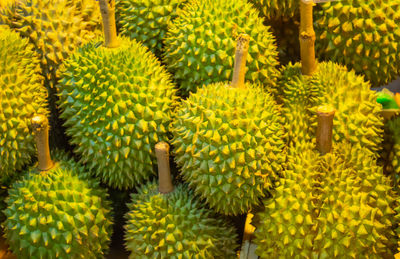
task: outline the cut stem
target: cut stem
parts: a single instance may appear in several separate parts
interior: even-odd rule
[[[246,65],[246,61],[248,53],[249,46],[250,36],[246,34],[242,34],[238,36],[236,50],[235,56],[234,69],[231,86],[235,88],[245,88],[245,79]]]
[[[323,106],[318,107],[317,112],[318,117],[317,138],[317,148],[322,155],[331,152],[332,148],[332,141],[333,121],[335,113],[335,109],[332,107],[327,105],[323,105]]]
[[[38,169],[41,171],[46,171],[50,169],[54,166],[54,164],[50,156],[48,133],[48,120],[46,116],[42,115],[37,115],[33,117],[31,121],[36,140],[38,155]]]
[[[172,192],[174,189],[172,182],[170,169],[169,158],[169,145],[165,142],[160,142],[156,144],[155,149],[157,160],[158,165],[159,187],[159,192],[164,194]]]
[[[105,46],[108,48],[115,48],[119,46],[116,29],[115,12],[115,0],[99,0],[100,7],[103,23],[103,28],[105,40]]]
[[[315,38],[316,40],[315,32],[313,26],[313,10],[314,2],[311,0],[307,0],[307,2],[303,2],[306,0],[297,0],[300,1],[300,11],[301,15],[300,24],[300,34],[299,38],[300,42],[301,57],[302,71],[303,75],[311,75],[315,72],[317,65],[315,57]]]

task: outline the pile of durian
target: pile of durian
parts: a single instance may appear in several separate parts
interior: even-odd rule
[[[373,89],[400,77],[400,2],[396,0],[106,0],[1,0],[0,7],[0,231],[11,255],[20,258],[120,258],[162,258],[250,258],[251,251],[243,245],[250,241],[258,258],[393,258],[400,250],[400,109],[392,109],[388,118]],[[254,233],[243,230],[244,218],[253,216]]]

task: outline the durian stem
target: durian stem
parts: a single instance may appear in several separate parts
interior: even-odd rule
[[[156,144],[155,149],[157,160],[158,165],[159,187],[159,192],[164,194],[172,192],[174,189],[172,182],[170,169],[169,158],[169,145],[165,142],[160,142]]]
[[[236,50],[235,56],[234,69],[231,86],[235,88],[245,88],[245,79],[246,65],[246,61],[248,53],[249,46],[250,36],[246,34],[242,34],[238,36]]]
[[[51,169],[54,165],[54,164],[50,156],[49,143],[48,137],[49,133],[48,126],[48,120],[46,116],[42,115],[35,115],[31,121],[36,140],[38,155],[38,169],[41,171],[46,171]]]
[[[301,58],[302,70],[302,74],[310,76],[315,72],[317,65],[315,57],[315,38],[316,40],[315,32],[313,26],[313,8],[314,2],[311,0],[297,0],[300,1],[300,11],[301,15],[300,24],[300,34],[299,38],[300,42]]]
[[[105,41],[105,46],[108,48],[115,48],[119,46],[116,29],[115,14],[115,0],[99,0],[100,8],[103,22],[103,26]]]
[[[317,112],[318,117],[317,138],[317,148],[322,155],[331,152],[332,146],[332,141],[333,121],[335,113],[335,109],[332,107],[327,105],[323,105],[323,106],[318,107]]]

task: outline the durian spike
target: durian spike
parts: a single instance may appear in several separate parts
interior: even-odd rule
[[[245,88],[245,79],[246,65],[246,61],[248,53],[249,46],[250,36],[246,34],[240,34],[237,40],[236,52],[235,54],[234,69],[231,86],[235,88]]]
[[[48,135],[48,118],[44,115],[35,115],[31,120],[32,125],[36,140],[38,155],[38,169],[41,171],[46,171],[51,169],[54,165],[54,164],[50,156]]]
[[[318,107],[317,112],[318,119],[317,136],[317,148],[321,154],[325,154],[330,152],[332,148],[332,143],[333,119],[335,114],[335,110],[332,106],[328,105],[323,105]]]
[[[103,23],[103,28],[105,40],[105,46],[108,48],[115,48],[119,46],[116,29],[115,12],[115,0],[99,0],[100,7]]]
[[[305,2],[301,0],[297,0],[300,1],[300,11],[301,15],[300,20],[300,34],[299,38],[300,42],[301,60],[302,68],[302,74],[310,76],[315,72],[317,65],[315,57],[315,41],[316,37],[315,32],[313,26],[313,6],[315,5],[313,1]]]
[[[158,165],[159,187],[159,192],[164,194],[172,192],[174,189],[172,182],[170,169],[169,158],[169,147],[168,143],[164,142],[160,142],[156,144],[155,149],[157,160]]]

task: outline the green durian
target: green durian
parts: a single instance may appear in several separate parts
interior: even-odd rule
[[[379,86],[387,83],[395,79],[400,73],[400,60],[398,42],[400,42],[400,32],[399,28],[400,20],[400,3],[396,0],[343,0],[320,4],[320,10],[317,14],[316,24],[317,40],[316,48],[319,55],[333,61],[345,64],[348,68],[353,69],[358,73],[366,76],[373,86]]]
[[[370,84],[361,76],[356,75],[354,71],[347,71],[346,67],[330,62],[322,62],[318,64],[318,70],[311,76],[305,76],[301,74],[301,63],[290,64],[283,68],[275,93],[279,103],[284,107],[282,113],[285,120],[285,124],[287,135],[286,144],[301,153],[303,149],[302,144],[313,141],[316,124],[316,120],[314,113],[319,105],[326,103],[332,104],[336,108],[338,112],[334,119],[333,142],[344,142],[367,148],[370,152],[376,155],[381,148],[381,143],[383,139],[383,123],[379,113],[382,109],[380,104],[376,102],[376,92],[370,90]]]
[[[98,5],[95,0],[20,0],[15,2],[12,12],[14,16],[10,22],[8,19],[7,10],[3,11],[1,22],[6,23],[15,30],[23,37],[28,38],[35,48],[41,59],[42,72],[48,86],[54,87],[58,79],[58,69],[61,63],[82,44],[92,39],[100,33],[100,14],[98,9]]]
[[[283,134],[279,110],[272,96],[262,90],[260,86],[248,84],[246,89],[232,88],[224,82],[201,87],[195,94],[191,94],[188,99],[183,101],[177,112],[176,118],[173,124],[173,143],[176,163],[182,168],[182,176],[197,193],[208,202],[211,207],[220,213],[233,215],[245,213],[251,208],[259,203],[258,199],[265,196],[265,191],[273,188],[275,182],[278,177],[277,173],[283,160],[282,151],[284,144],[282,140]]]
[[[348,144],[339,144],[334,146],[334,151],[323,156],[311,149],[306,150],[291,157],[290,162],[280,185],[273,193],[273,198],[264,200],[265,210],[257,215],[259,224],[255,233],[254,243],[258,245],[256,252],[261,258],[377,258],[392,258],[397,244],[393,230],[395,199],[388,180],[383,174],[382,168],[376,165],[376,160],[369,155],[369,150],[357,147],[352,147]]]
[[[0,179],[10,176],[23,169],[23,167],[31,162],[31,158],[35,153],[35,145],[34,138],[29,134],[30,122],[31,117],[36,114],[48,114],[46,98],[47,94],[46,89],[43,85],[43,78],[40,74],[40,68],[39,59],[33,48],[29,43],[27,39],[22,39],[17,33],[10,30],[9,26],[2,25],[0,28],[0,58],[1,62],[0,69]]]
[[[385,170],[387,174],[391,177],[393,181],[394,187],[399,192],[400,174],[400,117],[396,117],[387,121],[384,128],[385,130],[384,149],[381,156],[385,165]]]
[[[302,1],[300,0],[250,0],[250,2],[254,4],[260,11],[261,14],[267,18],[267,19],[272,20],[285,17],[286,18],[299,17],[299,1]]]
[[[122,35],[127,36],[140,42],[158,56],[162,55],[163,41],[166,35],[168,27],[170,24],[178,15],[179,10],[184,7],[187,0],[116,0],[116,7],[117,25],[121,34]]]
[[[130,258],[227,258],[236,258],[235,250],[237,246],[236,240],[237,236],[235,230],[224,220],[202,204],[187,186],[180,184],[174,187],[170,184],[166,193],[161,191],[162,187],[157,185],[156,182],[150,182],[137,188],[137,192],[131,195],[132,201],[128,205],[130,211],[126,214],[125,237],[125,245],[130,254]],[[168,160],[168,156],[163,158]]]
[[[94,41],[81,48],[65,61],[59,91],[61,114],[61,118],[65,119],[66,132],[71,138],[71,144],[76,145],[75,152],[81,156],[80,161],[88,166],[92,172],[110,186],[120,189],[132,188],[153,174],[153,165],[155,161],[153,147],[158,141],[168,140],[168,130],[176,104],[176,91],[168,73],[152,53],[145,47],[134,40],[123,37],[117,39],[115,34],[114,44],[119,41],[119,47],[109,48],[102,43]]]
[[[211,83],[229,80],[232,77],[236,37],[243,32],[251,36],[248,59],[249,63],[246,78],[250,83],[260,83],[267,87],[274,84],[278,75],[277,64],[277,54],[275,40],[268,27],[263,25],[263,20],[258,15],[258,11],[250,4],[245,1],[207,0],[190,2],[170,26],[165,40],[164,61],[169,69],[174,75],[176,81],[184,94],[195,92],[197,88]]]
[[[99,187],[99,181],[90,178],[85,168],[61,152],[55,154],[57,164],[52,161],[49,154],[47,117],[43,116],[36,116],[32,121],[38,148],[38,167],[29,169],[21,180],[16,181],[9,190],[9,195],[6,199],[7,207],[4,211],[7,218],[3,225],[5,238],[12,252],[19,258],[103,258],[108,248],[112,232],[111,208],[107,198],[107,193]]]

